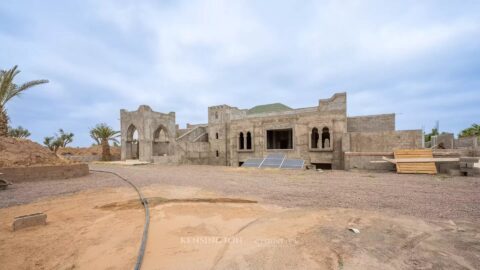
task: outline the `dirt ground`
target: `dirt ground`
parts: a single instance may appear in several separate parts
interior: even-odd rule
[[[479,222],[480,178],[406,175],[399,175],[392,173],[287,171],[257,170],[204,166],[141,166],[129,167],[96,165],[95,169],[114,170],[138,184],[151,203],[151,225],[143,269],[480,269],[480,227]],[[0,193],[0,247],[3,258],[0,269],[131,269],[135,261],[143,227],[144,213],[133,190],[111,175],[93,172],[90,176],[68,180],[22,183]],[[29,228],[15,232],[11,231],[12,217],[35,212],[48,213],[48,225]],[[359,235],[349,231],[349,226],[360,229]]]

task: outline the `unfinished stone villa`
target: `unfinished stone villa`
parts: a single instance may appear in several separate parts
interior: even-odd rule
[[[423,136],[421,130],[395,131],[395,114],[388,114],[351,117],[347,117],[347,93],[336,93],[331,98],[319,100],[318,105],[313,107],[294,109],[279,103],[259,106],[249,109],[240,109],[226,105],[208,107],[208,124],[189,125],[183,130],[177,125],[174,112],[166,113],[155,112],[148,105],[142,105],[135,111],[121,110],[121,132],[122,160],[133,159],[157,163],[180,164],[201,164],[239,166],[248,159],[261,158],[273,153],[284,153],[289,158],[301,159],[305,161],[305,165],[320,168],[345,169],[357,168],[364,169],[380,169],[390,165],[380,164],[373,164],[368,161],[380,158],[397,148],[423,148]]]

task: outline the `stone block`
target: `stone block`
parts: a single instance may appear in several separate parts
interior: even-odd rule
[[[15,217],[12,226],[13,231],[14,231],[28,227],[30,227],[40,225],[46,225],[46,223],[47,215],[43,213],[37,213],[33,214]]]
[[[474,167],[474,163],[464,162],[460,162],[460,168],[472,168]]]

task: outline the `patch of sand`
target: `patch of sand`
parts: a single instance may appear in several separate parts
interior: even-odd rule
[[[142,269],[475,269],[479,269],[480,239],[480,226],[472,223],[455,224],[451,221],[427,222],[417,218],[385,215],[377,212],[340,209],[289,209],[239,200],[225,202],[225,198],[197,188],[164,186],[153,186],[143,189],[146,196],[158,198],[151,208],[150,233]],[[134,265],[142,233],[144,218],[143,210],[134,206],[136,194],[128,188],[115,188],[85,192],[44,200],[31,204],[0,209],[0,252],[4,257],[0,269],[131,269]],[[12,232],[10,227],[13,217],[34,212],[44,212],[48,214],[47,225]],[[360,229],[360,234],[355,234],[347,230],[348,226]]]

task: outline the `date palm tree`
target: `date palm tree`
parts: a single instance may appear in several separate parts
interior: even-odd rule
[[[12,98],[20,95],[24,91],[34,86],[46,83],[48,83],[48,80],[35,80],[24,83],[20,85],[15,84],[14,81],[15,76],[19,74],[21,70],[17,70],[17,66],[15,66],[9,70],[1,70],[0,73],[0,137],[4,137],[8,136],[8,116],[6,110],[6,105]]]
[[[118,143],[117,137],[119,136],[120,132],[121,131],[114,131],[111,127],[104,123],[100,123],[102,124],[97,124],[95,127],[90,130],[90,135],[93,140],[98,144],[102,145],[102,161],[110,161],[111,157],[109,141],[112,141]]]
[[[9,127],[8,130],[8,135],[9,137],[22,138],[24,139],[29,137],[31,134],[28,129],[23,128],[22,126],[18,126],[17,128]]]

